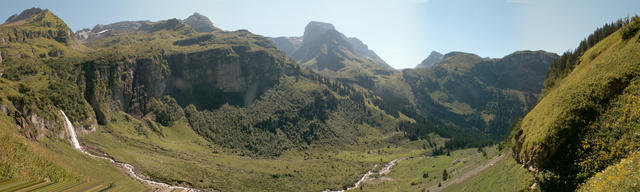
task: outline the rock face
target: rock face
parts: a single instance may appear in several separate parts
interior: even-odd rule
[[[354,53],[358,55],[362,56],[374,62],[379,65],[389,69],[394,69],[390,66],[372,50],[368,49],[368,46],[365,44],[360,40],[354,37],[350,37],[346,39],[352,46]]]
[[[302,46],[303,38],[301,37],[278,37],[274,38],[270,38],[276,45],[277,47],[283,51],[288,55],[291,56]]]
[[[362,64],[357,68],[363,68],[371,71],[379,69],[372,69],[361,63],[372,63],[378,66],[374,68],[381,68],[384,70],[394,70],[390,66],[373,51],[368,49],[368,46],[358,39],[353,37],[347,37],[335,29],[333,24],[313,21],[305,27],[305,31],[302,37],[284,37],[270,38],[275,42],[277,47],[285,52],[289,56],[300,63],[304,64],[311,60],[322,61],[318,65],[320,70],[325,69],[329,69],[333,71],[339,70],[343,67],[341,63],[346,60],[353,60]],[[314,64],[311,69],[316,69]]]
[[[215,28],[213,24],[210,20],[209,18],[198,13],[194,13],[194,14],[183,20],[183,22],[191,26],[195,31],[200,32],[211,32],[215,30],[220,30],[216,28]]]
[[[418,65],[417,64],[416,68],[426,68],[430,67],[435,64],[441,61],[442,61],[443,57],[445,56],[440,53],[435,51],[432,51],[429,56]]]
[[[201,109],[215,109],[226,103],[238,106],[244,106],[250,104],[264,92],[276,84],[282,75],[297,73],[292,62],[285,57],[276,55],[266,50],[255,49],[249,46],[236,46],[215,48],[192,52],[181,52],[140,57],[99,59],[83,63],[85,98],[93,107],[99,123],[107,123],[107,112],[121,110],[137,116],[141,116],[149,112],[149,103],[152,98],[171,94],[182,106],[192,104]]]

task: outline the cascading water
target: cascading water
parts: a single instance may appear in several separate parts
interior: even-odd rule
[[[66,115],[62,110],[60,110],[65,122],[65,127],[70,135],[71,136],[71,140],[73,147],[79,150],[82,150],[82,148],[80,145],[78,139],[77,141],[77,136],[75,132],[75,130],[72,124]]]
[[[74,148],[87,155],[96,158],[104,159],[109,161],[114,164],[118,165],[127,169],[129,175],[137,180],[141,181],[150,185],[157,186],[161,188],[172,189],[181,189],[186,192],[198,191],[198,190],[190,188],[179,186],[175,186],[164,183],[148,180],[141,177],[141,176],[134,172],[135,167],[127,163],[119,162],[116,161],[111,158],[92,154],[84,149],[79,143],[75,130],[72,124],[64,112],[64,111],[60,110],[65,122],[65,128],[71,137],[71,143]]]

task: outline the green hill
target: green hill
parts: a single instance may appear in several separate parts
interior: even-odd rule
[[[636,16],[632,21],[624,20],[613,24],[615,30],[609,35],[595,38],[589,43],[594,45],[582,53],[578,51],[579,56],[574,64],[559,66],[557,71],[567,71],[566,75],[550,75],[547,79],[553,78],[554,83],[547,83],[545,95],[535,107],[524,118],[520,127],[516,131],[516,145],[514,149],[516,159],[538,174],[539,186],[544,190],[574,190],[582,183],[587,181],[585,188],[593,187],[600,188],[593,183],[602,183],[603,175],[609,175],[605,182],[622,184],[617,189],[633,187],[633,182],[622,182],[631,178],[614,173],[621,166],[630,166],[626,160],[621,162],[622,158],[635,158],[630,155],[637,151],[639,124],[638,101],[640,68],[638,52],[640,48],[637,32],[640,24],[640,20]],[[597,30],[595,34],[607,34],[611,29],[607,27]],[[594,174],[604,170],[606,171],[593,178]]]

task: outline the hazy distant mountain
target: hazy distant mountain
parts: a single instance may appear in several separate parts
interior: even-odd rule
[[[418,68],[427,68],[443,60],[444,55],[441,54],[441,53],[434,51],[432,51],[428,57],[415,67]]]
[[[215,30],[220,30],[215,27],[208,17],[202,15],[196,12],[184,20],[182,21],[185,23],[190,25],[195,31],[200,32],[211,32]]]
[[[286,54],[303,66],[319,73],[327,77],[340,80],[347,83],[354,83],[370,89],[374,89],[376,83],[382,80],[379,76],[387,76],[397,72],[385,62],[362,42],[356,38],[350,38],[335,29],[333,24],[313,21],[306,26],[302,37],[285,37],[271,38],[279,49],[283,50]]]
[[[374,52],[368,49],[368,46],[356,38],[348,38],[334,28],[333,24],[313,21],[305,27],[305,31],[302,40],[302,44],[300,48],[290,56],[301,63],[305,63],[319,56],[331,55],[333,54],[328,52],[334,52],[336,57],[342,57],[345,59],[329,58],[325,58],[328,60],[316,61],[319,62],[327,62],[336,61],[341,62],[347,59],[352,61],[355,60],[364,60],[359,63],[367,62],[371,62],[381,67],[389,69],[393,69]],[[331,63],[319,63],[320,69],[323,66],[334,65]],[[341,67],[333,68],[339,70]]]
[[[302,46],[302,37],[277,37],[275,38],[270,38],[276,45],[277,47],[283,51],[289,56],[290,56]]]
[[[91,29],[86,28],[78,31],[75,33],[79,40],[84,41],[101,38],[110,33],[115,32],[126,32],[142,30],[141,31],[151,32],[158,29],[156,25],[156,29],[149,27],[154,23],[145,19],[145,21],[123,21],[105,25],[101,24],[96,25]],[[182,21],[176,19],[172,19],[168,20],[168,25],[162,27],[171,27],[169,25],[179,25],[178,23],[188,24],[194,31],[199,32],[211,32],[219,29],[213,26],[212,22],[205,16],[201,15],[195,12],[194,14],[190,16]]]

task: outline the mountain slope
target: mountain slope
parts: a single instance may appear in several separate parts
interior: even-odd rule
[[[377,90],[376,84],[384,80],[397,72],[372,51],[368,49],[366,45],[356,38],[349,38],[337,31],[332,24],[312,21],[305,28],[304,34],[301,38],[293,37],[281,37],[272,39],[280,49],[286,52],[290,57],[301,65],[323,75],[329,78],[336,79],[349,84],[356,84],[371,90]]]
[[[544,177],[539,178],[541,188],[547,190],[574,190],[588,178],[610,166],[615,166],[622,158],[629,157],[636,150],[639,143],[637,137],[640,126],[637,121],[640,117],[638,101],[640,83],[640,57],[637,53],[640,49],[637,32],[640,28],[640,20],[636,17],[631,22],[594,45],[582,54],[574,69],[552,87],[531,112],[526,115],[517,131],[515,152],[517,160],[532,170],[544,173]],[[609,178],[615,180],[623,178]]]
[[[542,83],[549,66],[558,56],[554,54],[541,51],[521,51],[508,55],[501,59],[485,59],[473,54],[455,52],[445,55],[440,63],[428,68],[402,70],[404,79],[411,87],[418,108],[423,114],[448,123],[463,130],[475,132],[477,137],[482,137],[496,139],[501,139],[506,132],[508,127],[519,117],[525,114],[536,103]]]
[[[0,179],[4,181],[1,185],[7,190],[29,189],[38,191],[79,190],[91,188],[98,190],[120,190],[141,191],[146,188],[132,179],[124,173],[106,161],[87,158],[73,149],[65,140],[69,136],[62,127],[63,122],[59,110],[67,111],[69,115],[84,132],[94,129],[95,119],[92,115],[91,108],[84,99],[75,82],[79,70],[72,64],[77,60],[82,60],[89,49],[79,43],[71,31],[64,22],[48,10],[33,8],[25,11],[17,16],[12,16],[7,23],[0,25],[0,38],[2,42],[0,52],[3,57],[0,63],[0,114],[0,137],[2,137],[0,157]],[[13,184],[19,184],[9,189],[5,187]],[[17,181],[26,182],[21,184]]]
[[[264,190],[282,191],[340,189],[351,185],[372,167],[398,157],[427,153],[426,140],[410,141],[398,128],[399,121],[412,121],[409,117],[384,112],[382,105],[388,101],[367,90],[325,77],[300,67],[282,52],[268,39],[245,30],[229,31],[198,32],[180,20],[172,19],[155,22],[139,21],[96,26],[93,30],[80,30],[79,35],[87,32],[80,43],[61,20],[47,10],[38,14],[0,26],[0,31],[6,43],[0,46],[1,61],[0,66],[0,103],[2,122],[18,128],[9,135],[30,138],[28,142],[43,154],[44,163],[51,162],[53,169],[45,166],[34,172],[58,169],[71,173],[61,178],[80,178],[77,185],[125,191],[137,191],[155,187],[141,185],[108,162],[87,156],[70,147],[59,111],[63,109],[76,129],[82,146],[94,154],[101,154],[136,167],[136,173],[164,183],[213,191]],[[441,145],[446,140],[431,134],[429,144]],[[7,170],[17,166],[32,166],[17,164],[1,164],[0,170]],[[22,179],[15,174],[8,173],[1,178]],[[6,148],[22,150],[10,144]]]
[[[443,58],[445,56],[440,53],[435,51],[432,51],[428,57],[415,67],[416,68],[427,68],[435,64],[440,62]]]

